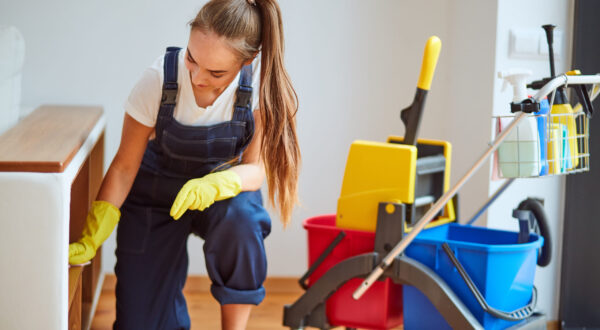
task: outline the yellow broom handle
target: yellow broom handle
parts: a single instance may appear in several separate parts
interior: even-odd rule
[[[418,82],[417,87],[424,90],[429,90],[431,85],[432,80],[441,48],[441,40],[437,36],[433,36],[428,39],[425,47],[422,64],[421,70]]]

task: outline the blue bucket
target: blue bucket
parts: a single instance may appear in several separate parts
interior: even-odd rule
[[[434,270],[453,290],[485,329],[502,329],[519,323],[519,321],[508,321],[494,317],[483,310],[442,247],[444,241],[448,244],[489,305],[495,309],[510,312],[526,305],[531,301],[538,251],[543,243],[543,237],[534,234],[530,234],[528,243],[518,244],[518,233],[478,227],[464,226],[452,223],[422,231],[405,250],[405,254]],[[450,329],[449,325],[423,294],[417,289],[411,286],[403,286],[404,329]]]

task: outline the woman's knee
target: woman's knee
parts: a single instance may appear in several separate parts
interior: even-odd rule
[[[250,236],[260,235],[263,240],[270,232],[271,228],[270,217],[262,205],[258,202],[255,194],[261,192],[244,192],[232,199],[225,205],[226,209],[224,215],[221,219],[212,219],[218,223],[214,227],[217,231],[221,232],[231,239],[242,240]]]

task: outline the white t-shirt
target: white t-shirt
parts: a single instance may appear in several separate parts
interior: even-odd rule
[[[179,122],[185,125],[196,126],[210,125],[232,120],[233,116],[235,97],[239,84],[240,72],[211,105],[205,108],[199,107],[196,103],[191,84],[189,72],[184,64],[185,48],[179,52],[178,63],[178,84],[179,88],[176,106],[174,110],[174,118]],[[153,64],[143,72],[142,76],[132,90],[124,105],[125,110],[129,115],[142,124],[149,127],[155,127],[162,94],[164,54],[155,60]],[[253,89],[251,106],[254,111],[258,106],[258,95],[260,80],[260,54],[253,62],[252,85]]]

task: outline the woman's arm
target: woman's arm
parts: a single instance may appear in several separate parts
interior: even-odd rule
[[[148,138],[154,128],[144,126],[126,114],[125,116],[120,147],[108,170],[107,174],[104,178],[97,197],[88,213],[81,237],[78,241],[69,244],[69,263],[73,265],[86,263],[96,255],[96,251],[110,235],[119,221],[120,217],[119,209],[127,196],[139,168]]]
[[[265,176],[264,165],[260,156],[261,147],[262,127],[261,117],[259,113],[260,109],[253,111],[255,131],[252,139],[242,156],[242,164],[232,167],[231,170],[235,172],[240,176],[242,184],[242,191],[250,191],[257,190],[262,186]]]
[[[109,168],[104,178],[98,194],[96,200],[103,200],[109,202],[118,208],[123,204],[131,188],[140,166],[150,134],[154,131],[154,127],[149,127],[141,124],[126,113],[124,120],[121,141],[118,151]]]

